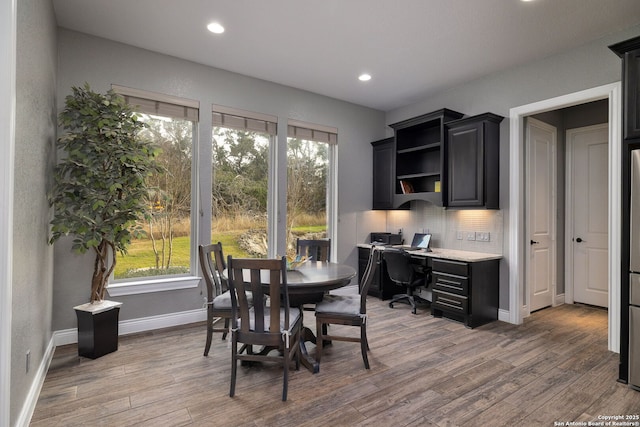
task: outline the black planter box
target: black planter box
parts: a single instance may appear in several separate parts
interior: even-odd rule
[[[78,352],[79,356],[95,359],[112,352],[116,351],[118,347],[118,322],[120,303],[108,301],[103,301],[102,303],[96,304],[85,304],[81,306],[74,307],[77,316],[78,330]]]

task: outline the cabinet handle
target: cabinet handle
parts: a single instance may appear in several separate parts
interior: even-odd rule
[[[540,243],[537,241],[531,240],[530,243],[531,245],[538,244]]]
[[[439,280],[436,283],[437,286],[444,288],[460,291],[462,290],[462,286],[460,286],[460,284],[452,282],[447,283]]]
[[[437,283],[451,286],[455,286],[460,287],[461,285],[461,283],[440,278],[438,278]]]
[[[439,296],[438,298],[438,302],[444,302],[450,305],[461,307],[462,305],[461,301],[453,300]]]

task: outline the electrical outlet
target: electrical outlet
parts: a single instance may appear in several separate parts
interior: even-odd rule
[[[464,238],[463,232],[461,231],[457,231],[457,240],[463,240]]]
[[[477,241],[488,242],[490,241],[490,233],[488,232],[476,232],[475,235],[476,235],[476,239]]]
[[[483,241],[485,242],[489,242],[490,240],[490,233],[488,232],[484,232],[483,235]]]
[[[476,233],[474,232],[468,232],[467,235],[467,241],[475,241],[476,239]]]

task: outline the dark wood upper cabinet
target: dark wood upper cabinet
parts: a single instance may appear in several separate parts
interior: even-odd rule
[[[446,109],[442,109],[389,125],[395,130],[395,137],[372,142],[373,150],[373,209],[387,209],[410,208],[409,202],[413,200],[424,200],[439,206],[454,208],[478,208],[499,209],[499,125],[503,117],[489,113],[463,119],[464,114]]]
[[[640,37],[636,37],[616,44],[609,47],[623,60],[622,72],[623,92],[623,136],[625,140],[637,138],[640,138]]]
[[[453,121],[446,124],[447,134],[446,140],[447,184],[446,200],[444,205],[450,208],[476,208],[499,209],[499,125],[504,117],[489,113]]]
[[[395,176],[394,175],[393,162],[395,157],[394,152],[395,148],[394,143],[394,137],[372,142],[373,150],[373,209],[384,210],[393,209]]]
[[[442,109],[390,125],[395,130],[395,171],[394,192],[394,207],[396,208],[404,205],[411,200],[425,200],[440,206],[444,204],[443,194],[446,190],[444,154],[445,138],[444,124],[463,117],[462,113],[446,109]]]

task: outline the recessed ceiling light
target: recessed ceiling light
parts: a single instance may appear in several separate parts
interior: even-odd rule
[[[361,81],[367,81],[371,80],[372,76],[366,73],[362,74],[357,78]]]
[[[220,34],[224,32],[225,31],[224,27],[220,24],[216,22],[213,22],[207,25],[207,29],[211,32],[216,34]]]

